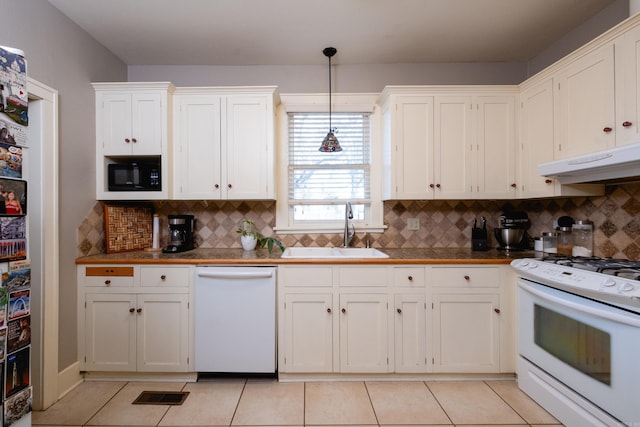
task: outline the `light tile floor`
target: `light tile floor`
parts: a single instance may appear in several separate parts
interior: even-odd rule
[[[561,425],[558,421],[517,388],[515,381],[442,381],[412,382],[400,381],[306,382],[278,382],[272,379],[243,379],[232,378],[202,381],[194,383],[160,382],[113,382],[91,381],[82,383],[46,411],[34,411],[32,419],[33,426],[308,426],[431,426],[526,426]],[[145,390],[178,391],[190,391],[189,395],[182,405],[132,405],[132,401]]]

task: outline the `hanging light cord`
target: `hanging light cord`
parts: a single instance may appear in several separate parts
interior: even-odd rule
[[[332,100],[331,96],[332,92],[331,65],[331,56],[329,56],[329,108],[329,117],[330,125],[329,132],[333,132],[332,123]]]

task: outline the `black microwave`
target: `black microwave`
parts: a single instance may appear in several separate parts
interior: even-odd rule
[[[159,162],[130,162],[126,163],[108,164],[108,191],[161,191],[161,171]]]

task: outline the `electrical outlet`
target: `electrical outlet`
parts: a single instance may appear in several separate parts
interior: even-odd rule
[[[419,218],[408,218],[407,223],[407,229],[410,230],[415,231],[420,229],[420,223]]]

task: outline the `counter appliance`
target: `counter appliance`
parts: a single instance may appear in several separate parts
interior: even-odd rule
[[[553,255],[537,259],[518,259],[511,263],[518,275],[518,345],[519,353],[517,369],[519,387],[567,426],[605,426],[640,425],[640,407],[637,400],[637,388],[640,383],[640,371],[637,366],[640,355],[640,262],[624,260]]]
[[[194,248],[194,235],[193,237],[195,220],[193,215],[168,215],[169,239],[170,240],[169,245],[162,249],[164,253],[175,253],[187,251]]]
[[[515,211],[503,213],[500,217],[498,227],[494,230],[494,234],[500,249],[508,251],[511,250],[519,250],[528,249],[530,245],[529,241],[531,240],[527,233],[530,223],[528,216],[525,212]]]

